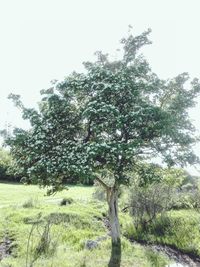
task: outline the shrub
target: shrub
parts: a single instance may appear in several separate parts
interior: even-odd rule
[[[66,197],[62,199],[60,203],[61,206],[68,205],[68,204],[72,204],[74,202],[73,198],[68,198]]]
[[[184,209],[195,209],[199,210],[200,208],[200,190],[198,187],[194,188],[195,187],[190,187],[190,185],[189,185],[181,187],[181,190],[177,191],[173,198],[172,208],[177,210]]]
[[[172,204],[171,201],[173,192],[173,188],[169,185],[162,183],[154,183],[150,185],[145,187],[141,187],[136,185],[130,189],[129,198],[129,203],[128,207],[130,207],[130,212],[134,219],[134,223],[137,230],[140,226],[144,231],[147,227],[149,223],[150,225],[156,219],[157,215],[164,212],[170,208]]]

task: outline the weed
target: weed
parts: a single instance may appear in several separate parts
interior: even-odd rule
[[[24,202],[22,206],[24,208],[34,208],[38,207],[39,203],[37,198],[30,198]]]

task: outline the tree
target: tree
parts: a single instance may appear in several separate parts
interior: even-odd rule
[[[192,146],[196,141],[195,130],[188,118],[188,109],[196,104],[194,100],[200,90],[200,85],[198,79],[192,80],[189,86],[185,85],[189,78],[188,73],[183,73],[170,80],[162,80],[152,71],[148,63],[139,52],[140,48],[150,43],[148,37],[150,29],[138,36],[134,36],[130,33],[128,37],[121,40],[123,55],[121,59],[113,61],[106,55],[101,52],[96,52],[97,62],[84,62],[86,73],[78,73],[74,72],[62,81],[53,83],[50,89],[42,90],[41,94],[44,96],[39,104],[39,110],[25,108],[20,99],[19,95],[10,95],[16,105],[22,109],[24,119],[28,119],[31,124],[30,130],[15,129],[14,133],[6,141],[11,148],[11,152],[17,163],[19,172],[25,176],[26,181],[33,182],[45,187],[51,186],[50,193],[62,189],[63,183],[69,178],[82,180],[87,177],[97,180],[106,190],[111,229],[112,245],[112,251],[109,266],[120,266],[121,252],[120,226],[118,216],[118,192],[120,185],[129,183],[128,171],[141,162],[159,156],[170,166],[196,162],[197,159],[192,150]]]
[[[11,156],[8,151],[4,150],[5,149],[0,148],[0,180],[19,181],[19,177],[16,176],[14,170],[13,161]]]
[[[0,179],[3,180],[7,178],[8,178],[7,171],[11,163],[11,159],[8,152],[4,150],[1,147],[0,150]]]

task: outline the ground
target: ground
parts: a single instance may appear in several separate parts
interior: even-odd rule
[[[56,266],[63,267],[94,267],[92,266],[101,267],[107,266],[110,254],[110,238],[107,230],[105,226],[105,217],[107,213],[107,204],[93,198],[94,187],[85,186],[68,186],[68,190],[66,190],[49,197],[45,196],[45,190],[41,190],[36,186],[28,186],[11,183],[0,183],[0,252],[2,259],[0,262],[0,267],[42,267],[40,266],[52,267]],[[136,244],[131,243],[123,236],[122,243],[122,267],[134,267],[166,266],[167,258],[149,249]],[[90,250],[86,248],[86,244],[87,240],[92,240],[99,245],[95,248]],[[60,204],[64,197],[68,204],[61,206]],[[125,218],[120,220],[124,225]]]

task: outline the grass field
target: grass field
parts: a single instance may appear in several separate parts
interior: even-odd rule
[[[87,201],[92,198],[93,188],[88,186],[73,186],[69,185],[67,186],[68,190],[63,190],[62,192],[58,192],[56,195],[52,196],[46,196],[46,190],[44,189],[39,189],[38,186],[30,185],[24,185],[16,183],[7,183],[0,181],[0,207],[11,205],[20,205],[25,201],[26,201],[31,198],[36,199],[39,201],[47,203],[50,202],[57,202],[64,197],[72,197],[77,200],[82,201]]]
[[[54,196],[49,197],[45,196],[45,190],[41,190],[36,186],[27,186],[18,184],[0,183],[0,240],[2,245],[5,239],[9,239],[11,243],[11,254],[0,261],[0,267],[40,267],[44,266],[49,267],[82,267],[86,266],[91,267],[102,267],[107,266],[110,254],[110,240],[103,222],[103,219],[107,211],[107,207],[106,203],[95,200],[92,196],[94,190],[93,187],[81,186],[68,186],[68,190],[59,193]],[[122,267],[136,266],[143,267],[157,266],[159,267],[166,266],[167,259],[162,255],[156,253],[139,245],[134,245],[124,238],[122,240]],[[97,240],[101,238],[96,249],[88,250],[85,246],[86,240]],[[61,201],[64,197],[74,201],[64,206],[59,205]]]

